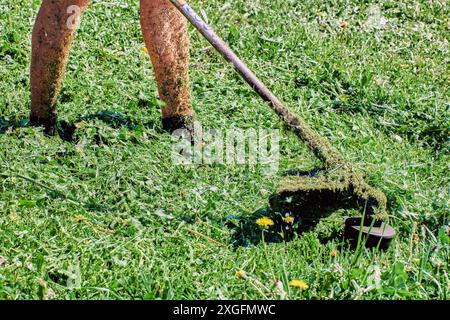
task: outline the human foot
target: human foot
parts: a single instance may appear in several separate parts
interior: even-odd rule
[[[49,116],[45,117],[41,117],[31,113],[30,118],[30,124],[33,126],[39,127],[43,127],[44,129],[44,133],[50,136],[54,136],[57,132],[56,127],[56,122],[57,118],[56,114],[52,114]]]
[[[190,132],[194,132],[194,128],[195,116],[193,115],[177,115],[173,116],[162,118],[162,123],[163,129],[170,133],[172,133],[178,130],[186,130]]]

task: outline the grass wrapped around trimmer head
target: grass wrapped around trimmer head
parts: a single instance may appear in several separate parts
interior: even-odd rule
[[[385,195],[381,192],[368,185],[364,180],[362,174],[350,169],[341,169],[331,172],[323,172],[313,176],[293,176],[285,178],[281,183],[277,193],[270,201],[272,208],[277,211],[289,211],[295,214],[301,214],[302,217],[317,218],[325,216],[335,210],[342,208],[352,208],[357,207],[361,208],[364,214],[372,216],[379,220],[383,220],[387,218],[386,206],[387,200]]]

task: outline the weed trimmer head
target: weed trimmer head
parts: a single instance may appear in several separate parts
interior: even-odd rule
[[[312,176],[292,176],[283,180],[276,195],[271,198],[270,203],[273,210],[277,212],[289,212],[302,218],[314,220],[325,216],[338,209],[360,208],[364,218],[346,218],[344,237],[349,240],[352,246],[358,246],[358,240],[367,247],[378,247],[382,249],[387,249],[395,235],[394,229],[382,222],[386,217],[386,198],[383,193],[367,185],[360,174],[344,170],[338,170],[330,172],[322,172]]]
[[[366,215],[375,217],[381,220],[385,218],[386,212],[386,199],[383,194],[367,185],[359,174],[355,174],[351,172],[342,170],[338,170],[333,172],[325,172],[319,173],[313,176],[292,176],[283,180],[278,190],[278,194],[271,199],[271,205],[274,210],[288,210],[292,212],[297,212],[304,217],[312,218],[324,216],[329,212],[341,208],[360,208]]]
[[[278,193],[271,201],[272,206],[275,210],[283,208],[283,211],[290,208],[291,212],[302,216],[315,213],[319,213],[333,208],[358,206],[364,209],[364,221],[370,221],[379,225],[381,220],[387,218],[386,211],[386,199],[383,193],[369,186],[364,180],[362,175],[352,168],[343,158],[337,150],[333,148],[329,141],[319,135],[302,119],[298,117],[277,98],[236,55],[227,45],[203,20],[189,5],[185,0],[170,0],[175,6],[197,29],[227,61],[231,63],[248,84],[265,100],[285,123],[310,149],[322,162],[327,173],[321,174],[315,177],[296,177],[285,180]],[[358,239],[368,240],[378,236],[381,241],[390,238],[389,242],[385,242],[387,246],[394,234],[375,233],[373,228],[365,229],[355,224],[358,220],[349,218],[346,222],[346,229],[344,233],[353,244],[353,230],[359,230]],[[372,241],[363,241],[366,245],[371,246]]]

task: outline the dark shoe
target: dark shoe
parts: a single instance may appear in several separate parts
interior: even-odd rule
[[[187,130],[191,133],[195,132],[194,131],[195,116],[191,115],[187,116],[184,116],[180,115],[162,119],[162,125],[164,130],[171,134],[176,131],[179,130]]]
[[[56,114],[50,114],[52,115],[46,118],[39,117],[32,114],[30,116],[30,124],[33,126],[39,127],[39,126],[44,128],[44,133],[48,135],[52,136],[56,135],[57,132],[56,127],[56,118],[57,120]]]

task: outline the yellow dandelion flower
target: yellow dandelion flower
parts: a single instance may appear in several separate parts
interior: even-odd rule
[[[330,256],[334,258],[337,257],[338,253],[339,252],[335,249],[334,249],[330,252]]]
[[[287,216],[283,218],[283,221],[289,224],[293,224],[295,220],[294,217],[288,216]]]
[[[244,278],[246,275],[246,273],[242,270],[238,271],[237,271],[235,275],[236,275],[236,277],[240,278]]]
[[[293,280],[289,282],[289,285],[293,287],[297,288],[301,290],[305,290],[309,288],[308,284],[305,282],[301,280]]]
[[[140,50],[146,53],[148,53],[148,49],[144,46],[143,46],[139,49],[142,49]]]
[[[267,217],[263,217],[256,220],[256,224],[260,226],[265,228],[269,226],[273,226],[274,225],[274,221],[271,219]]]

